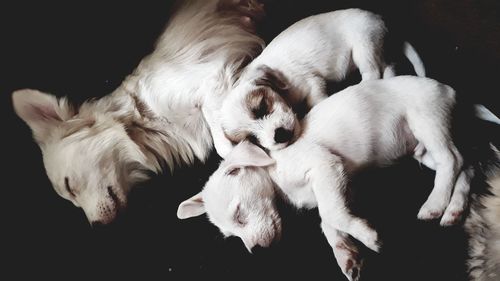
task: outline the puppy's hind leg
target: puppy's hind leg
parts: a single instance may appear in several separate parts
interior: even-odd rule
[[[436,173],[434,183],[434,188],[426,201],[421,208],[418,214],[418,218],[425,220],[435,219],[442,216],[450,200],[451,194],[458,175],[462,167],[463,160],[460,154],[452,142],[446,138],[443,138],[443,134],[435,134],[431,133],[420,139],[426,150],[430,154],[428,157],[433,160],[433,164],[431,168],[435,168]],[[419,136],[415,136],[419,139]]]
[[[364,44],[356,45],[352,51],[352,56],[354,64],[356,65],[360,73],[363,80],[373,80],[380,79],[382,76],[381,72],[383,68],[382,65],[383,59],[380,51],[376,49],[374,45],[370,43],[366,43]]]
[[[444,214],[440,222],[441,226],[447,226],[455,224],[459,222],[464,212],[468,205],[468,201],[470,189],[470,184],[473,177],[474,173],[473,167],[469,167],[461,171],[456,182],[454,190],[451,198],[450,203],[446,209]]]

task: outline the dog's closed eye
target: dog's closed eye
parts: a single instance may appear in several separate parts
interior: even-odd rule
[[[70,178],[66,177],[64,179],[66,191],[73,197],[77,197],[76,196],[74,192],[71,188],[69,183],[69,179]]]

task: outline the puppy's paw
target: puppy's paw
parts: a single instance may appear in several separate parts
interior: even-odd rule
[[[379,241],[377,232],[375,230],[371,229],[370,230],[366,232],[363,236],[363,240],[361,240],[362,243],[370,249],[378,253],[380,252],[380,249],[382,245],[383,244]]]
[[[262,20],[265,15],[264,5],[261,1],[253,0],[237,0],[238,4],[238,10],[244,15],[248,16],[253,20],[257,22],[261,20]]]
[[[466,207],[465,205],[467,205],[465,203],[461,204],[459,203],[453,204],[452,202],[445,211],[440,223],[441,226],[449,226],[457,224],[461,221],[464,212]]]
[[[220,11],[234,11],[238,13],[242,16],[242,22],[245,23],[253,24],[260,21],[264,18],[265,14],[264,5],[261,1],[253,0],[223,0],[219,2],[218,7]]]
[[[350,267],[345,271],[343,271],[344,275],[346,276],[349,281],[356,281],[360,280],[361,271],[362,267],[362,260],[360,261],[353,260],[349,260],[349,263]]]
[[[446,207],[446,204],[442,202],[434,202],[430,200],[427,200],[421,208],[417,216],[419,218],[417,219],[426,220],[431,220],[436,219],[442,216]]]
[[[372,228],[368,224],[365,220],[359,219],[354,219],[351,223],[350,231],[346,232],[361,242],[367,247],[372,250],[378,253],[380,250],[381,244],[378,238],[378,233]]]
[[[358,249],[349,239],[344,239],[335,245],[334,252],[336,260],[344,275],[351,281],[357,281],[360,279],[360,275],[363,265],[364,261],[359,253]]]

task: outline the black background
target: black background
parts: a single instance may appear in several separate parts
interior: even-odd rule
[[[237,238],[224,239],[204,217],[183,221],[176,220],[176,209],[180,202],[200,190],[208,175],[215,169],[218,159],[215,155],[204,165],[178,169],[174,176],[162,175],[154,178],[131,194],[129,209],[116,224],[104,229],[92,229],[87,222],[83,212],[55,194],[46,176],[38,146],[32,141],[30,129],[13,113],[10,96],[13,89],[34,88],[61,96],[66,95],[77,102],[111,93],[135,67],[143,56],[152,51],[154,42],[168,19],[171,2],[73,1],[17,1],[13,3],[2,2],[0,22],[0,91],[2,98],[2,140],[3,154],[1,200],[2,215],[0,276],[13,273],[20,279],[27,276],[58,278],[120,278],[181,280],[195,278],[235,279],[240,278],[291,278],[343,280],[330,248],[321,233],[316,211],[284,210],[287,222],[282,241],[273,248],[249,255]],[[267,41],[295,21],[306,16],[345,7],[362,7],[384,15],[392,32],[398,33],[412,43],[422,56],[429,76],[451,85],[465,97],[484,104],[498,114],[500,109],[496,101],[500,76],[500,2],[494,0],[474,1],[467,0],[381,1],[297,1],[275,0],[267,4],[267,17],[258,30]],[[432,187],[433,173],[420,167],[412,161],[404,161],[403,165],[365,173],[358,181],[359,191],[360,215],[370,217],[385,241],[384,252],[380,254],[367,253],[365,280],[465,280],[466,237],[460,227],[442,228],[435,222],[418,222],[415,215]]]

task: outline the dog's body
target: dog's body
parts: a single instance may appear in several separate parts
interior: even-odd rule
[[[180,205],[178,216],[184,218],[207,212],[211,220],[225,233],[240,236],[250,250],[254,245],[268,246],[272,240],[280,235],[280,221],[272,201],[274,195],[272,191],[274,183],[291,203],[299,207],[313,208],[318,207],[322,222],[322,228],[343,270],[349,278],[353,278],[350,271],[356,266],[356,247],[349,245],[346,232],[373,250],[378,251],[377,234],[365,221],[350,214],[346,204],[345,193],[349,177],[366,167],[387,165],[404,155],[412,155],[419,161],[436,171],[435,186],[427,201],[422,207],[418,215],[420,219],[433,219],[442,216],[441,225],[448,225],[457,221],[466,207],[472,173],[462,168],[462,157],[453,143],[450,131],[451,114],[455,104],[455,93],[453,89],[430,79],[407,76],[365,82],[345,89],[314,107],[305,118],[303,135],[291,145],[283,149],[269,152],[272,159],[258,147],[247,142],[239,143],[208,181],[203,191]],[[243,217],[244,224],[233,223],[236,217]]]
[[[468,266],[471,281],[492,281],[500,279],[500,228],[499,224],[500,218],[500,172],[497,168],[496,174],[492,175],[489,181],[492,194],[489,194],[475,197],[474,202],[471,207],[471,211],[465,223],[465,229],[469,236],[469,253]],[[500,154],[497,150],[497,160],[500,160]]]
[[[278,35],[264,50],[259,56],[246,67],[235,88],[224,104],[222,110],[222,126],[225,136],[214,137],[215,147],[223,158],[233,147],[226,137],[236,143],[251,134],[258,139],[261,145],[269,149],[278,149],[286,146],[297,132],[294,126],[296,119],[285,117],[292,109],[295,113],[298,107],[305,105],[305,112],[327,97],[326,82],[339,82],[345,79],[347,75],[357,68],[361,74],[363,80],[369,80],[395,76],[394,65],[384,59],[384,46],[387,29],[380,16],[367,11],[356,9],[346,9],[312,16],[297,22]],[[405,43],[402,51],[414,64],[414,68],[419,75],[426,76],[423,64],[411,45]],[[264,96],[260,102],[254,102],[260,96]]]
[[[195,1],[184,1],[179,4],[165,31],[158,41],[154,52],[143,60],[134,72],[110,95],[98,100],[87,102],[77,109],[72,108],[65,99],[59,100],[51,95],[32,90],[21,90],[12,94],[15,111],[32,129],[35,139],[41,148],[45,166],[48,176],[58,194],[82,208],[91,223],[108,223],[114,220],[119,210],[125,208],[128,193],[135,183],[145,178],[145,170],[159,172],[164,168],[173,169],[176,165],[192,163],[196,159],[205,160],[212,149],[212,139],[209,124],[212,119],[207,113],[215,110],[245,63],[260,52],[263,46],[262,40],[253,34],[253,20],[263,16],[263,8],[254,1],[199,0]]]

